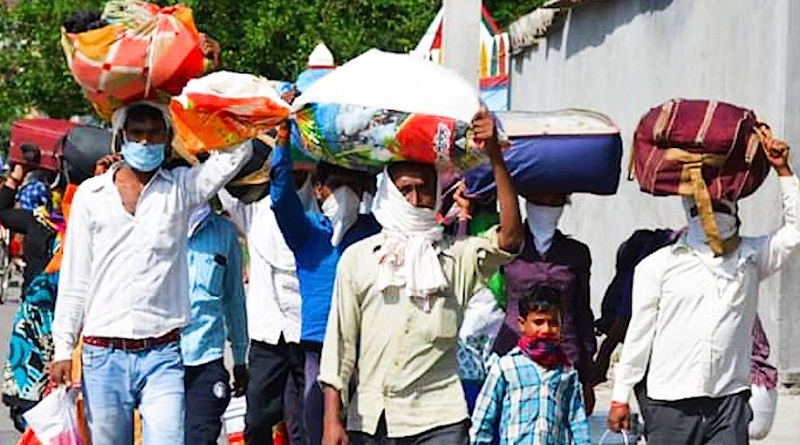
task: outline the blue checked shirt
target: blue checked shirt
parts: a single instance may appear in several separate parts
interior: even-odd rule
[[[549,369],[543,368],[524,355],[519,348],[515,348],[492,364],[483,387],[478,397],[473,415],[470,436],[472,445],[498,443],[494,438],[499,437],[499,445],[564,445],[572,443],[578,445],[591,445],[589,426],[582,398],[582,388],[576,371],[572,367]]]
[[[189,238],[188,246],[189,289],[191,304],[191,321],[182,333],[181,346],[184,362],[188,366],[198,366],[219,359],[223,357],[226,333],[231,342],[235,365],[244,365],[248,341],[245,296],[242,279],[242,256],[237,233],[232,223],[215,213],[211,213],[199,224]]]

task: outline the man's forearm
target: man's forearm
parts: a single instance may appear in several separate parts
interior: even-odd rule
[[[324,413],[324,420],[326,423],[335,421],[340,422],[342,418],[341,413],[341,392],[333,387],[327,385],[323,385]]]
[[[490,156],[490,160],[497,187],[497,196],[500,207],[500,223],[499,244],[501,249],[507,252],[519,252],[523,238],[523,229],[520,214],[518,198],[509,173],[502,156],[499,151]]]

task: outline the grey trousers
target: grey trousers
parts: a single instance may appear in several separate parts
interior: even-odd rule
[[[468,421],[464,421],[456,424],[435,428],[415,436],[398,438],[387,438],[387,432],[385,418],[381,416],[376,433],[374,436],[359,432],[350,432],[351,445],[469,445],[469,439],[468,433],[469,427]]]
[[[750,391],[718,398],[698,398],[675,401],[661,401],[648,398],[643,410],[643,415],[646,425],[647,445],[749,445],[748,425],[752,418],[752,412],[749,405]]]

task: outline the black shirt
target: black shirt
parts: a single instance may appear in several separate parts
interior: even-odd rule
[[[24,209],[14,208],[16,191],[4,185],[0,189],[0,224],[12,231],[25,235],[23,247],[23,259],[26,265],[23,275],[24,281],[22,291],[23,297],[31,280],[44,271],[52,256],[52,244],[56,235],[54,231],[37,220],[32,211]]]

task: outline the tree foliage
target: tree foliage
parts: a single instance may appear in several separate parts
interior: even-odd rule
[[[194,11],[198,27],[220,41],[223,48],[223,62],[228,70],[260,74],[272,79],[293,80],[305,66],[308,54],[318,42],[323,41],[329,46],[340,64],[372,47],[404,53],[414,47],[441,5],[439,0],[184,0]],[[33,108],[56,118],[91,112],[90,108],[68,71],[60,43],[60,27],[65,18],[81,9],[101,9],[105,2],[101,0],[23,0],[10,11],[0,6],[0,148],[6,150],[9,124]],[[544,1],[491,0],[485,2],[503,27]],[[161,0],[161,4],[178,2],[174,0]]]

